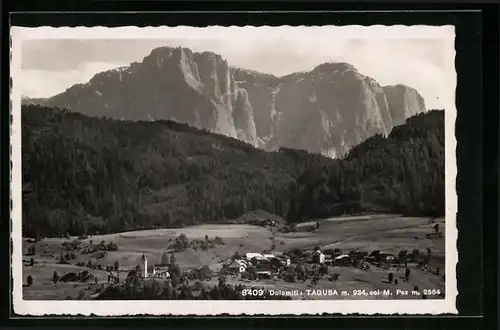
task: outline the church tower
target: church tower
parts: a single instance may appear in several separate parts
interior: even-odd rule
[[[148,266],[147,257],[143,254],[141,260],[142,264],[143,264],[144,273],[143,275],[145,280],[148,276],[148,272],[147,268]]]

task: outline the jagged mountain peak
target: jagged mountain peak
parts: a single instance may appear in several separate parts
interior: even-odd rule
[[[235,74],[242,74],[251,75],[251,76],[264,78],[271,79],[279,79],[278,77],[272,74],[266,73],[261,72],[256,70],[247,69],[235,66],[230,66],[231,71]]]
[[[88,83],[76,85],[44,102],[47,106],[57,106],[90,115],[133,120],[147,120],[170,119],[239,139],[264,148],[275,149],[282,147],[297,148],[330,155],[342,155],[355,145],[374,134],[385,134],[408,117],[425,110],[425,104],[420,94],[413,88],[404,85],[382,86],[374,79],[364,75],[349,63],[332,61],[320,64],[310,71],[296,72],[281,77],[230,65],[222,55],[210,51],[194,52],[190,48],[165,46],[154,49],[142,61],[96,74]]]
[[[331,61],[333,62],[326,62],[318,65],[311,71],[314,72],[323,72],[328,73],[333,71],[333,72],[338,70],[345,71],[351,71],[358,72],[358,70],[352,65],[348,63],[344,62],[337,62]]]
[[[164,46],[153,49],[143,60],[143,62],[152,59],[173,59],[180,60],[184,59],[191,60],[218,61],[227,63],[227,61],[219,54],[211,51],[195,52],[188,48],[180,46],[176,47],[167,46]]]

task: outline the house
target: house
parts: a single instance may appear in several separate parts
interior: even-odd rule
[[[312,262],[315,263],[323,264],[325,261],[325,255],[321,252],[322,251],[318,249],[314,251],[312,257]]]
[[[232,260],[234,261],[224,267],[227,272],[232,274],[241,273],[245,272],[246,268],[247,268],[248,264],[246,261],[242,260]]]
[[[261,278],[270,278],[271,276],[271,262],[268,260],[259,260],[256,266],[256,272],[258,277]]]
[[[388,254],[384,253],[379,255],[380,259],[380,261],[384,261],[388,263],[397,263],[397,259],[395,255],[391,254]]]
[[[274,259],[276,259],[284,266],[290,266],[291,262],[291,261],[290,257],[286,255],[282,252],[277,251],[272,254],[274,257]],[[269,258],[269,260],[273,261],[273,258]]]
[[[346,254],[342,254],[334,258],[333,263],[335,265],[339,265],[346,266],[351,264],[351,258],[350,256]]]
[[[80,280],[80,275],[74,272],[70,272],[65,274],[59,279],[59,281],[64,282],[76,282]]]
[[[254,258],[258,260],[262,260],[266,259],[263,254],[257,253],[245,253],[245,259],[250,260],[252,260]]]
[[[277,257],[273,254],[263,254],[263,256],[264,258],[269,260],[272,259]]]
[[[236,259],[235,261],[240,265],[246,268],[250,263],[248,261],[241,259]]]
[[[285,264],[286,268],[287,267],[291,265],[291,261],[290,257],[286,256],[281,256],[283,257],[278,257],[278,259],[282,260]]]
[[[364,260],[372,264],[376,263],[380,261],[380,250],[373,250],[369,255],[364,258]]]
[[[327,265],[331,265],[333,262],[332,256],[327,254],[325,254],[325,259],[324,264]]]
[[[377,259],[378,259],[381,253],[381,251],[379,250],[375,250],[371,252],[368,257],[373,257]]]
[[[152,275],[153,278],[156,279],[165,280],[169,278],[170,278],[170,273],[165,269],[159,269],[153,268]]]
[[[329,248],[331,249],[327,249],[323,252],[327,255],[331,255],[332,257],[336,257],[343,254],[341,250],[338,248]]]
[[[291,262],[291,259],[287,256],[279,256],[281,257],[276,257],[272,259],[271,258],[271,262],[273,262],[276,264],[277,264],[282,267],[286,267],[290,266]]]

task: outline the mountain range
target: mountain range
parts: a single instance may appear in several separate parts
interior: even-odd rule
[[[426,110],[424,99],[414,88],[402,85],[382,86],[373,79],[360,73],[354,66],[346,63],[324,63],[307,72],[298,72],[281,77],[231,66],[221,55],[210,52],[197,53],[185,48],[160,47],[154,50],[139,63],[99,73],[86,83],[74,85],[63,92],[48,99],[23,99],[24,104],[34,103],[52,107],[64,108],[91,116],[108,117],[125,120],[173,120],[238,139],[260,148],[268,150],[276,150],[281,147],[300,149],[333,157],[343,156],[353,147],[375,134],[388,135],[393,127],[403,124],[407,118]]]

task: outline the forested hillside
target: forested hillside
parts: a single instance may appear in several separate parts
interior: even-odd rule
[[[142,228],[190,225],[203,222],[217,222],[237,217],[249,210],[260,209],[279,214],[287,214],[291,186],[302,172],[313,164],[326,164],[333,161],[322,156],[286,149],[281,152],[268,153],[238,140],[200,130],[171,121],[133,122],[91,117],[63,110],[30,105],[22,108],[23,141],[23,230],[25,235],[50,235],[112,232]]]
[[[260,209],[285,216],[292,222],[315,216],[325,216],[368,211],[386,211],[417,215],[425,214],[444,215],[444,111],[433,111],[413,117],[404,125],[394,128],[388,138],[376,136],[354,148],[344,160],[334,160],[302,151],[283,149],[279,152],[266,152],[234,139],[200,130],[171,121],[135,122],[90,117],[62,110],[29,105],[22,108],[23,141],[23,234],[27,236],[114,232],[142,228],[190,225],[205,222],[219,222],[237,217],[249,210]]]
[[[444,111],[434,110],[419,114],[408,119],[405,124],[394,128],[387,138],[380,135],[375,135],[352,149],[345,158],[337,161],[325,168],[310,168],[299,177],[297,190],[293,193],[294,197],[288,215],[289,222],[297,222],[310,217],[326,217],[335,215],[378,211],[399,213],[414,216],[443,216],[445,211]]]

